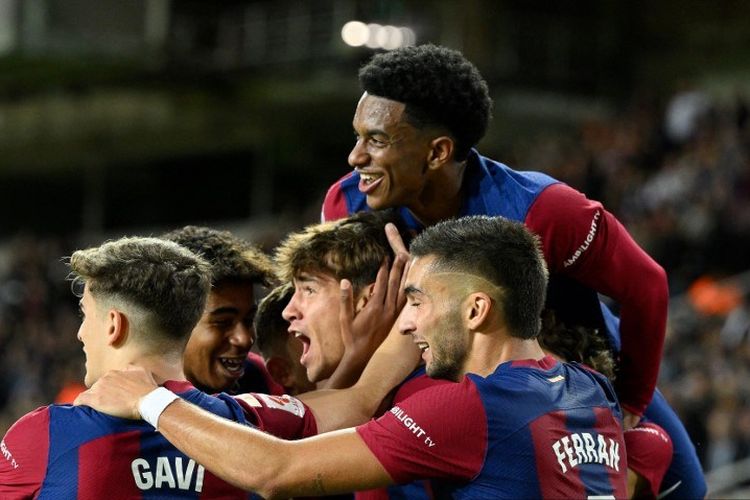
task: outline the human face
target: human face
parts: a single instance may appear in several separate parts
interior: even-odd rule
[[[461,315],[462,297],[458,297],[449,280],[445,280],[430,273],[430,267],[435,258],[428,256],[414,259],[408,272],[406,290],[407,303],[398,319],[400,333],[411,334],[415,342],[422,351],[422,359],[426,362],[426,374],[433,378],[442,378],[457,381],[463,373],[469,350],[469,336]]]
[[[83,343],[83,351],[86,357],[85,366],[86,372],[84,382],[87,387],[93,385],[103,373],[107,371],[106,354],[106,348],[107,316],[105,312],[99,310],[96,300],[90,292],[87,284],[79,303],[79,307],[82,320],[77,335],[78,340]]]
[[[358,103],[353,121],[353,126],[357,140],[348,158],[349,163],[360,175],[359,190],[366,195],[367,205],[374,210],[399,206],[409,206],[417,201],[426,184],[429,173],[427,162],[430,154],[430,141],[426,135],[405,120],[405,104],[400,102],[368,94],[365,92]]]
[[[229,389],[244,374],[244,363],[248,353],[254,342],[255,337],[253,322],[257,308],[252,283],[222,283],[213,288],[209,294],[204,312],[191,334],[184,353],[184,368],[187,378],[198,387],[206,391],[217,392]]]
[[[318,382],[331,376],[343,356],[344,348],[340,332],[339,318],[340,296],[339,282],[334,277],[318,273],[302,273],[294,279],[295,293],[281,315],[290,323],[289,331],[302,342],[302,353],[299,361],[306,369],[308,379],[312,382]]]

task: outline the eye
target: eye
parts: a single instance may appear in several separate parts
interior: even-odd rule
[[[388,141],[382,138],[372,137],[371,136],[368,140],[371,145],[377,148],[383,148],[389,145]]]
[[[316,291],[313,287],[309,286],[304,286],[303,288],[303,292],[307,295],[311,295],[315,293]]]

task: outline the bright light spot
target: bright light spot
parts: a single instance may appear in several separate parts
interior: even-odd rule
[[[376,36],[379,46],[386,50],[392,50],[401,47],[403,44],[403,36],[401,31],[397,28],[393,26],[385,26],[379,30]]]
[[[380,44],[378,43],[377,36],[382,27],[381,25],[374,23],[369,23],[367,27],[369,34],[367,41],[365,44],[368,48],[376,49],[374,48],[380,48]]]
[[[359,21],[350,21],[343,26],[341,32],[341,36],[344,42],[349,45],[355,47],[364,45],[370,37],[370,32],[367,25]]]
[[[411,28],[405,27],[400,27],[399,30],[402,36],[402,46],[408,46],[415,45],[416,41],[416,37],[415,33]]]
[[[410,28],[387,25],[385,26],[374,23],[366,24],[359,21],[349,21],[342,27],[341,34],[342,40],[348,45],[356,47],[364,45],[372,49],[378,49],[393,50],[404,46],[415,45],[416,41],[416,36],[414,31]]]

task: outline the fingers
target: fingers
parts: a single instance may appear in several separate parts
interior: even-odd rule
[[[351,345],[353,342],[351,327],[353,319],[354,303],[352,286],[350,281],[343,278],[340,282],[340,297],[339,320],[342,338],[345,345]]]
[[[395,255],[404,254],[408,256],[408,251],[402,239],[398,230],[394,224],[388,223],[385,227],[386,236],[393,251]]]

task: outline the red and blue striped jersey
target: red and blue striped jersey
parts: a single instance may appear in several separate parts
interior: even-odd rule
[[[539,361],[528,360],[502,363],[488,378],[469,373],[460,383],[445,382],[425,387],[400,402],[382,417],[357,428],[356,430],[397,484],[427,478],[432,479],[432,492],[437,496],[448,494],[454,498],[582,498],[588,496],[626,498],[627,461],[620,421],[621,415],[611,384],[601,375],[578,365],[561,363],[548,356]]]
[[[9,429],[0,446],[0,498],[6,500],[32,498],[59,500],[64,498],[91,499],[208,498],[241,499],[250,498],[249,494],[219,479],[173,446],[147,423],[108,416],[85,406],[50,405],[31,412],[20,419]],[[211,396],[199,391],[186,382],[167,382],[165,386],[177,393],[180,397],[215,414],[246,425],[254,425],[265,431],[287,439],[314,435],[317,431],[312,413],[299,400],[286,396],[231,397],[225,394]]]

